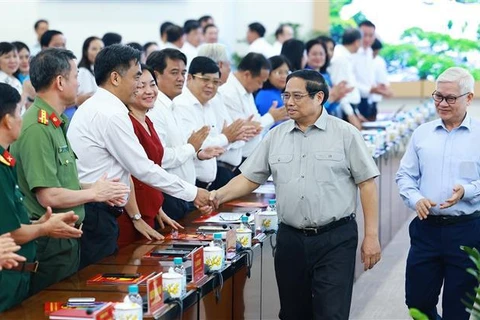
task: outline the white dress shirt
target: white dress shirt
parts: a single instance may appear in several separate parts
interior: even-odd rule
[[[283,44],[278,41],[275,41],[272,47],[272,53],[275,55],[280,55],[281,53],[282,48]]]
[[[185,88],[181,94],[173,100],[175,117],[180,121],[179,129],[187,133],[198,130],[205,125],[209,127],[210,131],[201,148],[217,146],[226,148],[229,143],[227,137],[221,133],[223,127],[218,127],[218,123],[215,112],[211,104],[208,102],[202,105],[189,89]],[[194,160],[196,173],[196,178],[200,181],[207,183],[214,181],[216,177],[217,169],[216,158],[205,160],[199,160],[198,158]]]
[[[241,119],[245,119],[254,114],[253,120],[260,122],[265,132],[274,124],[274,120],[270,113],[260,116],[255,104],[253,94],[247,92],[246,90],[234,74],[230,74],[225,84],[220,87],[218,92],[223,100],[226,107],[230,115],[233,120]],[[251,154],[258,144],[260,142],[262,134],[260,134],[248,141],[242,149],[242,156],[247,157]]]
[[[258,38],[250,44],[248,51],[249,53],[252,52],[263,54],[266,58],[268,58],[275,55],[271,44],[267,42],[267,40],[263,37],[259,38]]]
[[[96,83],[95,78],[93,73],[87,69],[83,67],[82,67],[78,69],[78,81],[79,85],[78,90],[78,95],[88,94],[92,94],[95,93],[98,87]]]
[[[103,88],[99,88],[96,93],[79,108],[73,118],[68,130],[67,135],[73,149],[78,158],[77,163],[79,179],[82,183],[94,183],[106,172],[109,179],[119,178],[121,182],[130,185],[130,173],[142,182],[170,195],[188,201],[194,200],[198,191],[194,185],[187,183],[176,176],[168,173],[149,159],[138,139],[134,132],[133,126],[128,114],[128,109],[116,96]]]
[[[374,64],[375,84],[375,85],[379,85],[382,84],[388,86],[389,86],[388,74],[386,61],[385,61],[383,57],[382,57],[378,55],[373,59]],[[369,98],[369,102],[378,102],[382,101],[383,97],[382,95],[378,94],[371,94]]]
[[[192,133],[186,133],[180,129],[180,123],[173,114],[173,102],[163,92],[159,91],[154,108],[146,114],[152,121],[164,148],[164,155],[162,161],[162,167],[169,172],[192,184],[195,184],[196,175],[194,161],[196,154],[194,147],[186,142]]]
[[[362,47],[353,55],[354,70],[358,88],[360,92],[361,98],[369,98],[371,89],[374,86],[375,82],[373,55],[373,51],[370,47],[366,48]]]
[[[340,101],[340,105],[343,111],[348,115],[354,114],[354,112],[350,104],[356,104],[360,103],[360,93],[356,81],[355,72],[354,74],[353,55],[342,45],[336,45],[334,51],[333,56],[328,69],[333,85],[336,85],[343,81],[347,81],[347,86],[354,87],[353,91],[348,94]]]
[[[181,49],[182,52],[186,55],[187,59],[187,69],[188,71],[188,67],[193,59],[198,55],[198,51],[196,47],[195,47],[187,41],[185,41],[183,46]]]
[[[23,88],[21,83],[17,78],[13,76],[9,76],[9,75],[2,71],[0,71],[0,83],[4,83],[9,85],[16,89],[19,93],[21,95],[23,91]]]

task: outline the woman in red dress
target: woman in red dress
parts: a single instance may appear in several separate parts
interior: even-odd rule
[[[163,193],[143,183],[132,176],[135,190],[135,196],[130,201],[136,202],[137,206],[131,203],[125,207],[127,208],[138,207],[138,211],[122,215],[118,218],[119,230],[119,236],[118,243],[119,247],[123,247],[132,243],[137,240],[147,237],[148,239],[162,237],[150,228],[155,229],[155,219],[162,228],[165,224],[170,225],[173,229],[183,228],[180,224],[168,217],[162,209],[163,199]],[[160,166],[161,164],[164,152],[162,144],[154,128],[153,124],[146,114],[154,105],[158,94],[158,90],[153,71],[148,67],[142,64],[142,73],[137,90],[135,101],[128,105],[129,115],[133,125],[135,134],[138,138],[140,143],[144,148],[148,158]],[[141,219],[133,220],[129,217],[136,215],[137,213],[141,213]]]

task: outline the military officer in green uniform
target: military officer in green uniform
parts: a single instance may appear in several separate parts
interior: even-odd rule
[[[36,255],[36,245],[34,239],[42,236],[65,237],[80,237],[82,232],[69,225],[75,223],[79,217],[72,212],[52,216],[50,209],[36,224],[31,224],[26,210],[23,204],[24,198],[17,184],[16,170],[15,165],[16,159],[6,150],[11,143],[16,140],[19,134],[22,122],[20,102],[20,96],[14,88],[6,84],[0,83],[0,234],[10,233],[15,242],[21,246],[18,254],[24,257],[16,266],[0,272],[0,312],[5,310],[19,303],[28,296],[30,277],[36,271],[39,264],[35,259]]]
[[[20,138],[12,145],[11,152],[17,160],[17,172],[20,189],[25,195],[25,205],[32,220],[41,219],[47,207],[52,207],[54,213],[71,209],[80,217],[75,226],[80,227],[85,214],[83,204],[89,202],[115,201],[115,199],[122,199],[129,190],[125,184],[107,180],[105,176],[92,185],[80,186],[74,154],[66,137],[67,118],[63,113],[67,106],[75,105],[78,87],[76,59],[72,52],[64,49],[53,48],[42,51],[32,59],[30,69],[30,79],[37,93],[36,99],[24,115]],[[33,294],[69,276],[77,271],[79,263],[80,248],[78,239],[53,239],[44,237],[38,239],[37,254],[39,265],[37,272],[32,275],[30,289]]]

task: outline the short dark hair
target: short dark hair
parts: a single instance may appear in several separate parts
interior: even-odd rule
[[[209,15],[205,15],[201,17],[198,20],[198,21],[200,24],[207,21],[211,19],[213,20],[213,17]]]
[[[92,68],[91,68],[93,64],[89,61],[88,56],[88,50],[91,43],[92,42],[96,40],[101,40],[101,39],[95,36],[91,36],[86,39],[83,44],[82,49],[82,56],[80,61],[78,65],[79,68],[82,67],[86,69],[93,74]]]
[[[147,71],[151,74],[153,78],[156,85],[158,86],[158,85],[155,74],[153,68],[151,68],[151,67],[147,65],[142,63],[141,66],[142,72],[146,70]]]
[[[0,83],[0,122],[7,114],[14,115],[17,105],[21,101],[21,97],[19,93],[16,89],[9,85],[4,83]]]
[[[217,71],[220,75],[220,71],[218,65],[211,59],[207,57],[201,56],[196,56],[190,63],[188,73],[193,75],[199,73],[203,75],[204,74],[217,73]]]
[[[75,55],[69,50],[58,48],[50,48],[43,50],[33,57],[30,63],[30,78],[33,86],[37,92],[47,89],[59,74],[67,78],[71,70],[70,61],[76,59]]]
[[[304,80],[306,84],[306,90],[312,98],[316,93],[320,92],[320,91],[324,93],[324,97],[322,102],[322,106],[328,99],[329,95],[329,91],[328,86],[323,76],[319,72],[312,70],[298,70],[287,76],[286,82],[293,78],[299,78]]]
[[[190,32],[195,30],[199,28],[200,28],[200,23],[196,20],[187,20],[184,24],[184,25],[183,29],[185,34],[189,34]]]
[[[120,34],[112,32],[108,32],[107,34],[106,32],[102,38],[103,43],[104,42],[105,47],[115,44],[120,44],[122,41],[122,37]]]
[[[285,27],[290,26],[291,26],[290,24],[282,23],[282,25],[281,23],[277,29],[276,28],[275,34],[275,38],[278,38],[282,33],[283,35],[284,29]]]
[[[249,30],[257,33],[260,37],[264,37],[266,30],[264,26],[258,22],[255,22],[248,25]]]
[[[144,44],[143,47],[143,51],[145,51],[146,52],[149,47],[153,45],[159,46],[158,45],[158,43],[156,42],[148,42]]]
[[[332,37],[325,35],[321,35],[316,38],[316,39],[322,42],[326,43],[331,42],[335,47],[336,43],[335,41]]]
[[[47,20],[43,19],[39,19],[41,20],[37,20],[34,25],[34,30],[37,30],[38,29],[40,24],[43,23],[49,24]]]
[[[165,33],[168,27],[175,25],[171,22],[167,21],[163,23],[160,26],[159,33],[160,31],[160,36],[163,36]]]
[[[186,55],[179,50],[171,48],[167,48],[162,50],[152,52],[147,59],[146,64],[162,75],[167,65],[167,59],[176,60],[180,60],[187,64],[187,60]]]
[[[13,51],[18,51],[16,47],[15,47],[13,43],[7,42],[0,42],[0,56],[7,54]]]
[[[181,27],[176,25],[172,25],[166,29],[167,41],[172,43],[177,41],[182,37],[184,33],[182,28]]]
[[[365,20],[361,21],[358,25],[358,27],[366,26],[367,27],[371,27],[375,29],[376,28],[375,26],[371,21],[367,20]]]
[[[362,39],[362,35],[360,31],[358,29],[354,28],[349,28],[344,31],[342,38],[342,44],[345,45],[349,45],[354,43],[355,41],[360,40]]]
[[[213,27],[216,28],[217,28],[216,25],[213,24],[210,24],[206,25],[203,29],[203,33],[205,34],[208,29]]]
[[[328,50],[325,42],[323,42],[317,39],[311,39],[313,40],[309,40],[306,44],[306,50],[307,54],[309,53],[313,46],[318,45],[320,45],[323,49],[325,53],[325,62],[323,66],[322,67],[321,66],[319,71],[322,73],[326,73],[330,62],[330,59],[328,55]]]
[[[238,66],[238,71],[248,71],[255,77],[259,76],[262,70],[262,69],[271,70],[271,65],[268,59],[262,54],[258,53],[250,52],[241,60]]]
[[[271,72],[272,72],[284,64],[288,64],[286,65],[290,68],[288,59],[285,56],[281,55],[275,55],[277,56],[273,56],[268,59],[271,65]],[[262,89],[268,89],[275,88],[267,78],[267,81],[264,82]]]
[[[24,49],[26,49],[30,54],[30,50],[29,48],[24,42],[16,41],[11,43],[14,45],[18,52]]]
[[[141,58],[141,52],[129,46],[120,44],[113,44],[113,45],[106,47],[99,52],[96,58],[94,66],[96,83],[100,86],[106,82],[110,76],[111,73],[115,71],[123,75],[127,72],[130,67],[131,62],[139,63]]]
[[[41,36],[40,41],[41,48],[42,47],[48,47],[54,36],[59,35],[63,35],[63,33],[57,30],[48,30]]]
[[[296,39],[290,39],[283,43],[281,51],[281,55],[285,56],[288,59],[290,68],[293,71],[303,69],[302,62],[303,57],[305,49],[305,45],[303,41]]]
[[[141,52],[145,51],[144,50],[143,46],[137,42],[130,42],[126,44],[126,45],[131,47]]]
[[[373,51],[374,50],[381,50],[383,47],[383,45],[381,41],[376,38],[371,47]]]

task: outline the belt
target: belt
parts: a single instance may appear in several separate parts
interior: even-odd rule
[[[32,263],[28,262],[20,262],[19,261],[18,266],[6,270],[9,270],[21,272],[27,272],[36,273],[38,268],[39,263],[40,262],[36,261]]]
[[[325,225],[317,227],[305,227],[301,229],[296,228],[285,224],[280,222],[280,226],[282,226],[294,231],[301,233],[306,236],[316,236],[336,228],[345,224],[349,222],[350,221],[355,220],[356,215],[353,212],[351,215],[342,218]]]
[[[217,165],[218,167],[222,167],[227,169],[233,172],[234,171],[237,169],[237,166],[234,166],[225,162],[221,161],[218,161],[217,159]]]
[[[89,203],[90,206],[96,207],[108,212],[114,216],[116,219],[124,213],[124,207],[114,206],[110,206],[104,203],[98,202],[94,203]]]
[[[480,211],[477,211],[471,214],[457,216],[445,215],[428,215],[426,220],[423,221],[439,225],[452,225],[457,223],[469,221],[480,217]]]
[[[211,186],[212,182],[209,183],[200,181],[197,178],[195,185],[200,188],[207,189],[207,191],[210,186]]]

